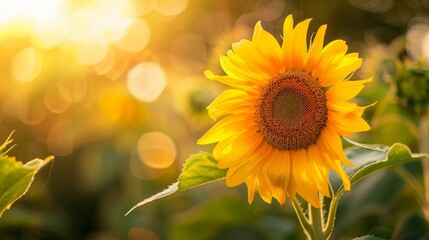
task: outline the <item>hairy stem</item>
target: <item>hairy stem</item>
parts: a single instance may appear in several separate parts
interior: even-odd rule
[[[326,233],[324,213],[323,206],[323,197],[320,198],[322,208],[317,208],[308,203],[308,216],[305,215],[301,206],[300,202],[296,199],[293,200],[292,204],[295,210],[296,214],[303,229],[305,234],[309,240],[325,240],[329,238],[331,230],[333,229],[329,229],[329,233]]]
[[[313,239],[312,236],[312,227],[309,221],[306,217],[301,206],[300,202],[299,202],[296,197],[292,202],[293,207],[300,223],[308,239]]]

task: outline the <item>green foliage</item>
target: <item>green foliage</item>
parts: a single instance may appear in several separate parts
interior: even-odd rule
[[[406,145],[399,143],[394,143],[391,147],[383,146],[377,146],[360,144],[347,140],[348,141],[356,146],[356,147],[348,149],[345,153],[352,162],[356,164],[355,168],[344,167],[350,179],[351,185],[353,185],[372,174],[383,169],[408,163],[421,160],[429,155],[425,154],[417,154],[411,153],[409,149]],[[328,219],[328,224],[333,228],[334,221],[339,203],[345,191],[338,176],[335,174],[330,174],[330,182],[335,193],[331,201]],[[374,195],[380,192],[383,192],[383,189],[377,191]],[[356,218],[360,214],[354,214]],[[389,190],[393,192],[393,189]]]
[[[197,239],[201,240],[218,239],[228,240],[231,239],[238,239],[235,233],[238,232],[245,234],[247,240],[252,240],[271,239],[267,237],[271,234],[261,223],[266,220],[259,214],[255,214],[253,207],[243,203],[240,199],[228,198],[221,197],[210,200],[197,207],[198,211],[196,215],[190,217],[187,215],[180,216],[175,219],[176,224],[169,234],[169,239],[175,240],[186,239]],[[282,219],[286,224],[290,224],[286,219]]]
[[[217,166],[217,162],[211,155],[207,153],[201,152],[201,153],[193,155],[186,161],[183,167],[182,172],[179,177],[178,181],[169,186],[168,188],[161,192],[154,195],[153,196],[142,201],[136,205],[125,214],[127,215],[133,210],[138,207],[155,200],[161,198],[168,196],[176,192],[185,190],[205,184],[214,181],[224,178],[226,175],[226,169],[219,169]]]
[[[417,66],[415,67],[410,67],[405,69],[399,74],[395,77],[395,81],[397,88],[396,94],[400,102],[404,107],[418,115],[425,114],[429,106],[429,72],[425,66]]]
[[[344,167],[350,179],[352,185],[371,174],[382,169],[398,165],[416,161],[429,156],[426,154],[413,154],[406,145],[400,143],[396,143],[390,147],[384,146],[378,146],[359,144],[349,141],[350,142],[356,144],[357,148],[353,148],[349,149],[345,152],[347,156],[352,162],[356,164],[356,168]],[[339,184],[341,181],[337,175],[333,174],[329,176],[331,184],[336,192],[335,196],[341,196],[344,192],[343,186]]]
[[[0,216],[8,209],[9,209],[14,202],[25,194],[29,188],[33,180],[36,173],[45,165],[53,159],[53,156],[49,157],[44,160],[39,159],[35,159],[24,164],[18,161],[13,157],[8,157],[7,152],[12,148],[6,149],[12,141],[9,137],[0,147]]]
[[[350,140],[346,140],[357,146],[346,151],[348,158],[358,166],[354,168],[345,168],[348,174],[352,185],[371,174],[382,169],[410,162],[417,161],[426,156],[425,154],[412,154],[407,146],[399,143],[394,144],[392,147],[380,146],[372,146],[356,143]],[[218,180],[223,179],[226,175],[226,169],[218,169],[216,160],[212,156],[207,153],[200,153],[190,157],[185,163],[177,182],[176,182],[163,191],[152,196],[140,202],[127,212],[126,215],[136,208],[150,202],[173,194],[179,191],[185,190]],[[337,175],[331,174],[330,181],[335,191],[335,195],[332,200],[332,205],[336,208],[344,192],[344,189]]]

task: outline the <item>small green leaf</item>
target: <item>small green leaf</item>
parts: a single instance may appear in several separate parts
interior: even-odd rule
[[[26,193],[30,186],[33,180],[36,173],[45,165],[53,159],[53,155],[49,157],[44,160],[39,159],[35,159],[29,162],[24,165],[22,162],[16,161],[14,157],[10,157],[6,154],[10,149],[6,150],[7,145],[11,143],[10,136],[0,147],[0,216],[18,199]]]
[[[207,153],[202,152],[192,156],[188,159],[186,161],[177,182],[176,182],[163,191],[156,194],[140,202],[128,211],[125,215],[127,215],[136,208],[145,204],[153,201],[173,194],[177,192],[183,191],[191,188],[206,184],[211,182],[225,178],[227,170],[225,169],[219,169],[217,166],[217,162],[211,155]]]

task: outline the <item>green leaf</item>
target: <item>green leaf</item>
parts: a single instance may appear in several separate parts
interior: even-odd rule
[[[367,176],[377,171],[394,166],[411,162],[418,161],[425,157],[428,157],[429,155],[425,154],[413,154],[406,145],[400,143],[396,143],[390,147],[382,146],[375,147],[367,145],[359,144],[359,148],[354,148],[350,149],[345,152],[347,156],[352,162],[356,164],[355,168],[345,167],[345,169],[350,179],[351,186]],[[330,175],[330,180],[334,190],[336,190],[336,196],[340,195],[344,193],[344,189],[340,179],[336,174]]]
[[[173,183],[173,184],[163,191],[156,194],[140,202],[128,211],[125,215],[127,215],[136,208],[145,204],[153,201],[173,194],[177,192],[183,191],[191,188],[206,184],[211,182],[225,178],[227,170],[225,169],[219,169],[217,166],[217,162],[211,155],[207,153],[201,152],[201,153],[193,155],[188,159],[186,161],[177,182]]]
[[[10,157],[6,154],[11,148],[5,150],[12,141],[9,137],[0,147],[0,216],[18,199],[26,193],[30,186],[33,180],[36,173],[45,165],[53,159],[53,155],[49,157],[44,160],[39,159],[35,159],[24,164],[18,161],[14,157]]]
[[[420,160],[429,156],[428,154],[413,154],[406,145],[400,143],[396,143],[389,147],[378,147],[361,144],[358,144],[359,148],[353,148],[349,149],[345,152],[347,156],[352,162],[356,164],[355,168],[344,167],[349,177],[352,186],[362,179],[377,171],[390,167]],[[335,193],[331,201],[327,223],[328,229],[332,229],[338,205],[341,198],[345,191],[341,181],[336,174],[330,174],[330,183]]]

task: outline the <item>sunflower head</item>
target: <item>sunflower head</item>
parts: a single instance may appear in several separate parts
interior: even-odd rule
[[[218,161],[218,167],[227,169],[226,183],[229,187],[247,183],[249,203],[253,200],[254,192],[258,191],[263,200],[270,203],[273,197],[283,204],[287,196],[293,199],[297,193],[315,207],[320,207],[319,193],[330,197],[330,191],[328,178],[329,170],[336,172],[342,179],[345,189],[350,189],[350,181],[342,165],[354,166],[344,154],[340,137],[369,130],[369,125],[361,118],[365,108],[348,101],[356,96],[371,79],[349,81],[350,76],[362,63],[357,53],[347,53],[348,48],[344,40],[335,40],[324,46],[325,24],[319,28],[311,44],[307,47],[307,31],[310,19],[300,22],[294,27],[293,18],[290,14],[284,22],[283,33],[283,40],[281,44],[269,33],[263,29],[260,22],[256,24],[252,39],[234,43],[226,55],[220,57],[220,64],[226,75],[217,75],[209,71],[204,72],[207,77],[227,85],[232,88],[221,93],[208,107],[209,116],[214,120],[222,118],[199,140],[199,144],[217,143],[213,150],[213,155]]]

